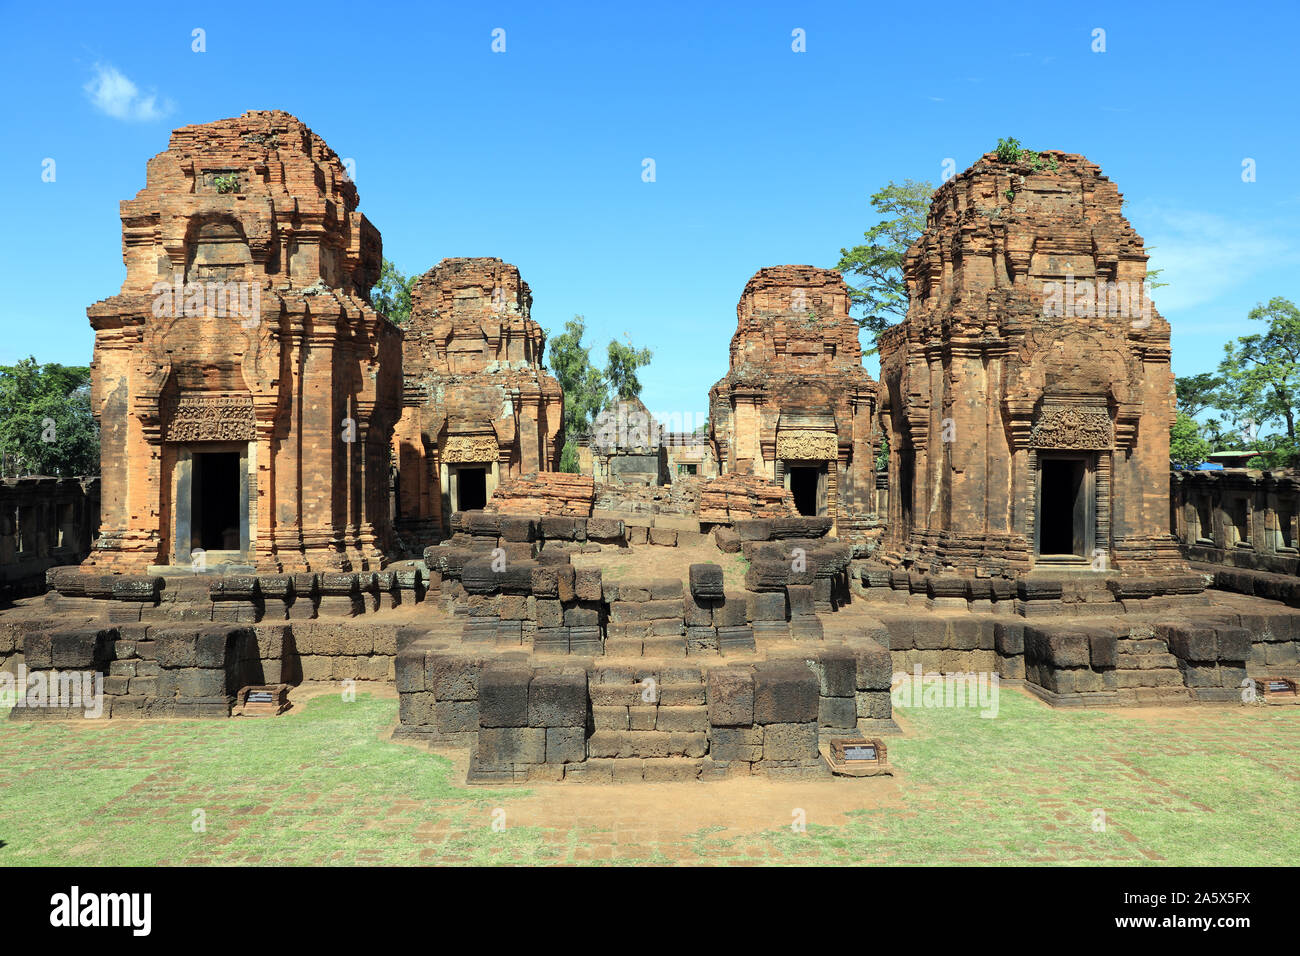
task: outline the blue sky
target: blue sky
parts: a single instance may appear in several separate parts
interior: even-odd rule
[[[290,110],[355,163],[362,210],[383,234],[385,253],[407,274],[423,272],[445,256],[498,256],[517,265],[534,291],[534,318],[553,333],[580,312],[597,351],[624,334],[655,352],[642,395],[653,412],[703,413],[708,387],[725,372],[738,295],[757,268],[786,262],[828,266],[874,222],[867,196],[892,179],[939,179],[945,158],[963,170],[1005,135],[1031,146],[1084,153],[1118,184],[1168,286],[1155,292],[1156,305],[1172,324],[1176,374],[1212,370],[1228,338],[1249,332],[1248,309],[1277,294],[1300,301],[1300,180],[1293,174],[1300,143],[1294,73],[1298,4],[1014,4],[745,3],[728,12],[708,4],[368,4],[319,2],[258,7],[4,3],[0,66],[8,93],[3,108],[6,227],[0,233],[4,280],[0,364],[33,354],[41,361],[86,364],[94,341],[84,309],[117,291],[123,278],[118,203],[143,188],[146,160],[166,148],[170,129],[263,108]],[[206,30],[206,53],[191,51],[193,29]],[[644,158],[656,160],[656,182],[641,181]],[[1105,53],[1091,52],[1095,28],[1105,29]],[[806,33],[806,53],[790,49],[795,28]],[[490,49],[495,28],[505,29],[505,53]],[[1242,162],[1255,160],[1256,181],[1242,182]],[[55,159],[55,182],[41,181],[46,158]],[[87,86],[108,79],[97,102]]]

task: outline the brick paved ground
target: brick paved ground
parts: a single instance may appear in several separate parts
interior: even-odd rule
[[[363,695],[352,704],[319,689],[291,714],[269,720],[44,723],[0,722],[0,763],[5,769],[5,796],[0,811],[0,865],[86,864],[722,863],[1075,863],[1284,864],[1300,852],[1300,708],[1232,707],[1103,712],[1054,712],[1016,689],[1004,689],[998,718],[982,720],[974,710],[901,710],[906,735],[891,740],[892,778],[778,784],[755,778],[707,784],[541,785],[505,790],[462,787],[466,758],[388,742],[397,706],[392,696]]]

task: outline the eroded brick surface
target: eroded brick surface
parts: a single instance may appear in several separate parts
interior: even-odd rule
[[[87,309],[95,333],[91,405],[100,425],[102,484],[100,541],[87,563],[116,571],[142,570],[153,564],[189,564],[195,548],[265,571],[378,567],[388,543],[387,446],[400,392],[400,331],[373,310],[366,298],[381,269],[381,236],[358,210],[358,193],[336,153],[294,116],[278,111],[251,111],[240,117],[175,130],[168,149],[149,161],[145,188],[121,205],[126,278],[119,293]],[[207,529],[190,502],[217,483],[240,503],[232,519]],[[201,492],[195,454],[237,453],[237,467],[208,474]]]
[[[838,272],[799,264],[762,268],[747,282],[737,308],[738,326],[731,342],[729,372],[710,391],[710,432],[722,473],[752,474],[794,489],[806,478],[812,485],[803,513],[831,515],[844,535],[874,509],[874,455],[871,434],[877,387],[862,365],[858,326],[849,313],[849,290]]]
[[[907,320],[881,334],[881,423],[889,438],[891,499],[885,554],[925,571],[1015,575],[1035,566],[1041,528],[1036,528],[1040,470],[1048,458],[1073,457],[1085,462],[1093,534],[1070,546],[1081,560],[1103,555],[1109,569],[1140,575],[1186,573],[1169,525],[1168,430],[1174,415],[1169,326],[1144,295],[1147,252],[1121,210],[1121,194],[1097,166],[1080,155],[1043,153],[1037,170],[1028,162],[1004,163],[991,153],[941,186],[934,196],[924,233],[908,252],[904,266],[911,304]]]
[[[450,512],[482,507],[502,479],[557,468],[562,424],[562,396],[559,384],[544,368],[545,331],[530,316],[532,293],[515,266],[494,258],[448,258],[420,277],[411,290],[412,307],[403,347],[404,408],[394,441],[400,479],[399,526],[417,537],[449,530]]]

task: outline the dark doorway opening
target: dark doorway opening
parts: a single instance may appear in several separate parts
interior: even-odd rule
[[[803,516],[815,516],[819,514],[818,505],[819,469],[815,467],[801,467],[789,468],[790,488],[798,513]]]
[[[904,538],[910,532],[913,522],[914,479],[915,465],[915,451],[910,448],[905,448],[900,451],[899,466],[899,484],[898,493],[900,497],[900,507],[902,530]]]
[[[192,526],[197,535],[197,546],[206,551],[239,551],[241,546],[240,483],[240,456],[238,452],[198,453],[194,454],[192,502]]]
[[[1087,514],[1085,495],[1085,463],[1083,459],[1059,458],[1042,459],[1039,504],[1039,554],[1045,556],[1075,556],[1082,557],[1086,556]]]
[[[460,468],[457,473],[457,511],[477,510],[484,508],[486,504],[486,468]]]

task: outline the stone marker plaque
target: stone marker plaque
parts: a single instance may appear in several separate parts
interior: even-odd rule
[[[275,685],[257,685],[244,687],[239,692],[232,712],[233,716],[275,716],[283,712],[288,706],[287,695],[289,684],[277,684]]]
[[[847,776],[893,775],[888,765],[886,745],[878,738],[840,738],[832,740],[821,748],[824,757],[833,773]]]
[[[1254,682],[1257,698],[1268,704],[1300,704],[1300,685],[1294,678],[1280,677],[1269,677],[1261,680],[1257,678]]]

